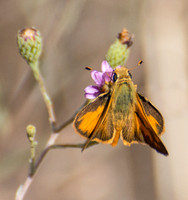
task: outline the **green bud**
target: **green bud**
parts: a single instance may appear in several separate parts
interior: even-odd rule
[[[122,29],[124,30],[118,35],[118,39],[116,39],[114,43],[110,46],[106,55],[106,59],[109,64],[112,68],[116,68],[115,67],[120,65],[124,65],[129,55],[129,48],[132,44],[132,37],[128,32],[126,29]]]
[[[36,134],[36,127],[32,125],[28,125],[26,128],[27,136],[30,142],[33,142]]]
[[[19,50],[20,53],[25,60],[29,63],[33,63],[37,61],[38,61],[39,58],[41,54],[42,48],[42,40],[40,34],[40,33],[37,29],[33,28],[25,28],[21,30],[19,30],[17,35],[17,39]]]

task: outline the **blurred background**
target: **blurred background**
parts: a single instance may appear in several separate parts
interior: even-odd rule
[[[144,61],[143,65],[132,71],[134,83],[138,85],[138,91],[148,97],[164,116],[166,124],[166,133],[161,137],[169,152],[168,158],[162,155],[145,145],[134,145],[127,147],[120,141],[117,147],[113,148],[109,145],[97,145],[81,153],[80,149],[53,150],[45,157],[25,198],[26,200],[37,199],[94,200],[102,199],[135,200],[183,200],[188,199],[188,139],[187,129],[188,117],[188,38],[188,2],[184,0],[161,0],[157,1],[143,0],[119,0],[113,1],[87,0],[16,0],[0,0],[0,7],[0,145],[0,200],[13,199],[18,186],[25,181],[28,172],[29,144],[25,131],[27,124],[34,124],[37,129],[37,154],[43,149],[50,134],[50,127],[48,121],[48,115],[39,88],[36,84],[29,67],[19,54],[17,47],[16,35],[18,30],[30,26],[36,27],[40,30],[43,37],[43,53],[41,59],[41,72],[44,77],[47,89],[53,101],[58,125],[69,118],[84,101],[84,88],[93,83],[89,72],[83,69],[86,65],[98,70],[107,51],[119,32],[125,27],[135,36],[130,56],[127,63],[128,68],[135,66],[140,59]],[[75,133],[71,124],[62,131],[56,143],[79,143],[85,140]]]

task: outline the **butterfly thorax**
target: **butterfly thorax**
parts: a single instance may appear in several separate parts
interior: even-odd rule
[[[136,95],[136,89],[129,75],[128,70],[127,68],[123,67],[116,69],[114,73],[118,74],[117,75],[117,79],[114,83],[112,87],[112,104],[113,116],[113,120],[116,125],[115,124],[116,129],[121,129],[125,122],[130,120],[132,119],[129,119],[135,111]]]

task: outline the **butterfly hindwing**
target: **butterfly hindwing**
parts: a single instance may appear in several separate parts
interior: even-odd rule
[[[148,119],[146,112],[147,112],[151,114],[153,111],[153,105],[148,103],[147,107],[148,105],[147,111],[144,110],[145,107],[143,106],[142,102],[144,101],[142,96],[141,95],[142,99],[140,99],[140,95],[137,94],[136,112],[136,120],[139,126],[139,131],[137,134],[140,139],[141,142],[145,142],[146,143],[157,151],[165,155],[168,155],[168,153],[164,145],[161,140],[157,134],[161,134],[159,132],[160,129],[154,127],[158,127],[159,122],[158,122],[154,115],[153,118],[156,119],[151,121],[149,117]],[[155,111],[156,112],[157,112],[156,108]],[[138,135],[141,134],[141,136]],[[145,101],[144,103],[146,103]]]
[[[152,105],[152,103],[143,96],[139,94],[138,95],[141,102],[147,117],[147,118],[155,131],[158,135],[160,135],[165,131],[164,120],[161,114],[157,109],[156,107]]]

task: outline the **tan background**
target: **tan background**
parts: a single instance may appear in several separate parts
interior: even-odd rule
[[[135,66],[140,59],[144,60],[144,64],[132,72],[134,81],[138,86],[138,90],[150,99],[163,113],[166,123],[166,132],[162,138],[169,152],[169,157],[165,157],[146,146],[134,144],[131,148],[123,146],[121,141],[115,149],[108,145],[97,145],[81,153],[79,149],[55,150],[49,153],[42,164],[26,196],[27,200],[39,199],[92,200],[104,199],[133,200],[183,200],[188,199],[188,132],[187,128],[188,118],[188,58],[188,16],[187,12],[188,6],[187,0],[161,0],[157,1],[147,0],[119,0],[115,1],[99,0],[66,0],[32,0],[0,0],[0,7],[0,139],[0,200],[13,199],[16,189],[25,180],[28,170],[29,145],[25,133],[25,127],[29,124],[33,124],[37,127],[38,153],[43,148],[50,133],[47,112],[37,85],[36,85],[29,68],[18,52],[16,42],[17,31],[23,27],[32,26],[39,28],[43,37],[43,50],[41,70],[50,95],[53,100],[58,123],[65,121],[84,101],[83,90],[87,85],[92,84],[89,72],[84,70],[84,66],[91,66],[98,70],[108,48],[120,31],[125,27],[135,35],[134,44],[131,48],[131,54],[127,63],[129,67]],[[75,134],[71,126],[63,130],[57,143],[76,143],[85,141]]]

